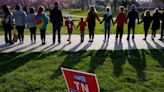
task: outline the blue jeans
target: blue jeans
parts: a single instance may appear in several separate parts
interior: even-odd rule
[[[106,21],[104,25],[105,27],[105,34],[104,32],[105,36],[105,40],[108,33],[108,40],[110,36],[110,23],[106,23]]]

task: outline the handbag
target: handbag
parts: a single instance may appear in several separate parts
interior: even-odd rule
[[[18,38],[18,34],[14,31],[13,38],[13,42],[17,42]]]

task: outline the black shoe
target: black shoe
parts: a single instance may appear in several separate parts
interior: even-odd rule
[[[129,41],[129,38],[126,39]]]
[[[164,40],[160,38],[159,40],[162,41]]]
[[[136,37],[132,36],[132,40],[133,39]]]
[[[59,39],[58,43],[60,44],[61,42]]]
[[[146,40],[146,38],[142,39],[145,40]]]
[[[154,41],[154,38],[152,38],[152,41]]]
[[[10,42],[10,45],[14,44],[14,42]]]
[[[55,42],[51,43],[54,44],[55,44]]]
[[[45,45],[47,43],[43,42],[42,41],[42,45]]]

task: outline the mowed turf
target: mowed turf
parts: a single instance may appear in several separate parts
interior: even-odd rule
[[[47,52],[38,52],[34,53],[30,52],[20,53],[6,53],[8,54],[2,53],[0,55],[0,92],[67,92],[66,84],[63,76],[60,69],[62,67],[93,73],[97,75],[98,80],[100,87],[101,92],[164,92],[164,49],[159,49],[155,50],[134,50],[112,51],[90,51],[68,52],[63,51]]]

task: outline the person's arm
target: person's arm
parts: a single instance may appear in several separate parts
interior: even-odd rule
[[[60,10],[60,15],[61,25],[63,25],[63,19],[62,12]]]
[[[45,19],[45,23],[48,24],[48,18],[44,13],[43,15]]]
[[[76,28],[77,30],[80,25],[80,21],[78,25]]]
[[[96,18],[100,23],[100,19],[98,15],[99,14],[96,14]]]
[[[130,11],[129,11],[126,17],[126,23],[127,23],[130,15]]]
[[[114,24],[113,15],[111,15],[111,19],[113,26]]]
[[[136,15],[138,22],[139,25],[139,17],[138,12],[136,12]]]
[[[120,12],[117,16],[115,21],[114,24],[115,26],[115,24],[118,20],[120,15]]]
[[[124,15],[125,13],[124,21],[127,25],[127,18],[125,12]]]
[[[141,21],[137,23],[140,24],[144,21],[144,16]]]
[[[102,24],[105,19],[105,14],[103,18],[103,20],[99,23]]]
[[[49,19],[50,17],[50,22],[52,22],[52,10],[50,10],[49,15],[50,13]]]
[[[88,12],[87,17],[85,22],[89,22],[88,21],[90,18],[90,14]]]
[[[76,27],[73,21],[72,22],[72,23],[74,27],[75,29]]]

